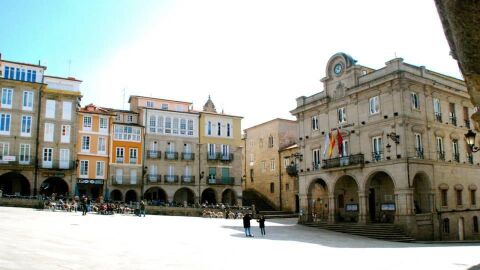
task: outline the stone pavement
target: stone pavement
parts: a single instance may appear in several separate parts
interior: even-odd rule
[[[0,269],[40,269],[45,270],[68,269],[131,269],[263,269],[267,270],[308,268],[315,269],[467,269],[480,263],[480,246],[476,244],[419,244],[386,242],[295,225],[295,219],[283,220],[266,220],[266,237],[260,236],[257,222],[252,221],[254,238],[245,238],[241,220],[233,220],[170,216],[148,216],[144,218],[122,215],[104,216],[93,214],[82,216],[80,212],[76,213],[41,211],[32,209],[0,207]]]

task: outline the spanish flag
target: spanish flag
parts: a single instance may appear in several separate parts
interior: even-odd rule
[[[335,144],[335,137],[330,131],[329,137],[330,139],[328,153],[328,158],[330,159],[333,153],[334,148]]]
[[[343,139],[340,131],[337,128],[337,135],[338,151],[338,156],[341,157],[342,157],[343,151]]]

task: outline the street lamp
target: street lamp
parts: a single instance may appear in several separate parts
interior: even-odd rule
[[[469,146],[471,152],[476,152],[480,150],[480,148],[476,146],[475,145],[475,141],[476,133],[469,129],[467,133],[464,135],[468,146]]]

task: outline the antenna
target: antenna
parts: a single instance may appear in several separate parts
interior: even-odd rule
[[[126,90],[127,89],[123,88],[123,96],[122,109],[125,110],[125,102]]]

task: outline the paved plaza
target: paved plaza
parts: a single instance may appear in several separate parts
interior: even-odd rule
[[[419,244],[387,242],[300,226],[293,219],[281,220],[266,220],[267,235],[263,237],[259,236],[258,222],[252,222],[255,238],[245,238],[241,220],[199,218],[195,217],[157,216],[138,217],[123,215],[104,216],[95,214],[84,216],[79,212],[75,213],[57,212],[19,208],[0,207],[0,269],[40,269],[44,270],[67,269],[127,269],[131,270],[144,269],[295,269],[302,267],[308,269],[468,269],[480,263],[480,246],[473,244]]]

